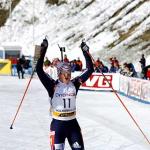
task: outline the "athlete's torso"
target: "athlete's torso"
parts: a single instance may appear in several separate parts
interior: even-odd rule
[[[63,83],[59,81],[58,82],[58,83],[55,88],[53,96],[53,97],[51,100],[50,98],[51,108],[52,117],[59,120],[71,120],[75,118],[76,112],[76,89],[74,85],[71,81],[67,84]]]

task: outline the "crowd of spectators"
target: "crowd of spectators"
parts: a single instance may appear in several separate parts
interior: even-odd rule
[[[111,57],[109,60],[109,62],[106,66],[104,63],[98,56],[97,60],[95,62],[94,66],[95,72],[100,73],[100,72],[105,73],[119,73],[125,76],[131,77],[135,77],[145,79],[150,80],[150,65],[148,66],[146,66],[146,60],[144,56],[142,53],[141,58],[138,63],[139,63],[139,70],[137,71],[132,63],[124,63],[121,65],[119,61],[116,57]],[[78,58],[71,61],[68,58],[66,54],[64,56],[64,60],[62,61],[70,63],[72,70],[72,72],[77,71],[83,71],[83,64],[79,57]],[[55,67],[54,60],[55,60],[56,63],[56,59],[53,60],[52,61],[51,63],[46,57],[44,64],[45,71],[49,73],[47,74],[54,74]],[[57,61],[61,61],[58,59],[57,57]],[[55,74],[57,74],[56,72]],[[50,69],[47,69],[48,68]]]
[[[51,76],[55,79],[57,78],[57,71],[56,67],[57,63],[61,61],[59,58],[55,58],[51,61],[46,57],[45,56],[44,66],[44,70],[47,74]],[[71,61],[69,60],[66,54],[65,53],[63,61],[69,63],[70,63],[71,67],[71,71],[73,72],[78,71],[82,71],[83,69],[82,70],[83,65],[82,62],[78,56],[78,58]]]
[[[19,79],[22,79],[20,78],[24,79],[24,74],[26,73],[31,74],[32,72],[32,67],[31,60],[30,59],[26,59],[24,55],[23,54],[20,58],[12,57],[8,58],[11,60],[11,66],[12,76],[16,76],[17,73]]]
[[[109,58],[107,65],[98,57],[95,62],[94,66],[95,72],[100,73],[100,72],[105,73],[119,73],[125,76],[131,77],[135,77],[145,79],[150,80],[150,65],[146,66],[146,60],[144,56],[144,54],[142,54],[140,59],[138,63],[139,63],[139,67],[138,71],[136,67],[136,70],[134,66],[132,63],[126,63],[120,64],[119,60],[115,57],[113,57]],[[15,60],[16,59],[11,59],[12,63],[12,75],[14,75],[13,71],[15,67],[19,78],[24,78],[25,69],[26,71],[27,69],[29,74],[31,74],[33,72],[28,70],[32,70],[31,61],[32,60],[26,59],[23,55],[22,57]],[[47,74],[51,76],[55,79],[57,78],[57,71],[56,66],[59,61],[62,61],[58,59],[60,58],[54,58],[51,62],[46,56],[44,63],[44,70]],[[66,54],[65,53],[63,60],[65,62],[66,62],[70,63],[72,71],[72,72],[79,71],[83,71],[83,63],[80,59],[79,57],[76,59],[70,61]],[[21,73],[21,77],[20,75]]]
[[[117,59],[116,57],[111,57],[109,60],[109,65],[110,67],[104,65],[104,63],[98,58],[95,63],[95,72],[112,73],[119,73],[125,76],[131,77],[135,77],[145,79],[150,80],[150,65],[148,66],[146,66],[146,60],[144,56],[144,53],[143,55],[142,53],[141,58],[138,63],[139,63],[140,67],[138,71],[136,70],[134,65],[131,63],[123,63],[121,67],[121,65]]]

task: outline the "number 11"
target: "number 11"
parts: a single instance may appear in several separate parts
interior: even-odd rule
[[[64,107],[65,109],[68,102],[68,108],[70,108],[70,98],[66,99],[63,99],[64,103]]]

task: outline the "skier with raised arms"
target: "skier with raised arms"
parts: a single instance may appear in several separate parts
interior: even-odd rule
[[[90,56],[89,55],[89,48],[84,41],[81,44],[81,49],[85,58],[86,62],[86,69],[81,75],[71,79],[71,67],[69,63],[64,62],[60,62],[57,66],[58,79],[56,80],[53,79],[44,72],[43,67],[44,58],[48,47],[48,42],[45,38],[41,44],[41,52],[40,57],[38,60],[36,70],[39,78],[46,89],[48,93],[51,107],[51,111],[52,119],[50,127],[50,138],[51,150],[64,150],[65,144],[65,139],[67,138],[70,146],[72,150],[84,150],[84,144],[82,136],[80,127],[76,118],[76,96],[78,92],[80,85],[86,81],[94,71],[93,64]]]

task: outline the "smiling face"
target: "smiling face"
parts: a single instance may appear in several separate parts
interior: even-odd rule
[[[69,72],[61,71],[58,76],[60,81],[66,84],[68,84],[70,82],[71,78],[71,72]]]
[[[57,69],[58,77],[60,81],[67,84],[67,82],[68,84],[71,79],[71,67],[69,63],[62,62],[57,65]]]

